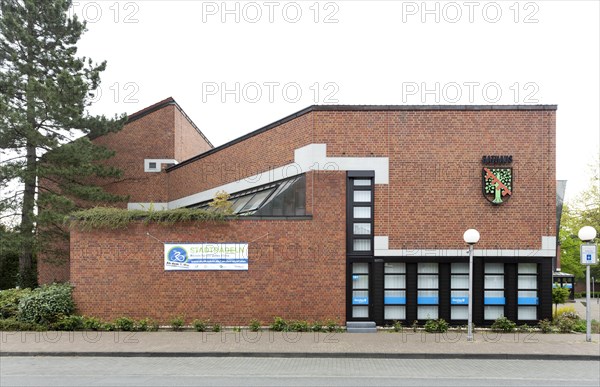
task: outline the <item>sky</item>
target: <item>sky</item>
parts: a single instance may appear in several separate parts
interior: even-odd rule
[[[95,114],[132,113],[168,97],[172,96],[216,147],[313,104],[442,104],[457,105],[480,104],[557,104],[557,179],[568,179],[566,199],[571,200],[590,185],[591,167],[598,164],[600,147],[600,2],[595,1],[291,1],[120,1],[74,1],[71,13],[87,21],[88,30],[79,43],[79,54],[109,64],[103,75],[100,92],[89,112]]]

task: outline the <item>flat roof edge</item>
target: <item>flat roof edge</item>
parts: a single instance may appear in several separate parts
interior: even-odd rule
[[[466,111],[505,110],[532,111],[547,110],[553,111],[558,109],[556,104],[540,104],[538,105],[313,105],[313,110],[318,111]]]
[[[208,144],[212,149],[214,146],[185,112],[177,102],[171,97],[166,99],[158,102],[145,108],[130,115],[125,123],[128,124],[146,116],[163,108],[167,106],[174,105],[178,110],[191,125],[198,133]]]
[[[486,111],[490,110],[495,111],[508,111],[512,110],[523,111],[557,111],[557,105],[312,105],[299,111],[233,140],[183,161],[166,169],[166,173],[172,171],[236,144],[275,127],[279,126],[313,111]]]

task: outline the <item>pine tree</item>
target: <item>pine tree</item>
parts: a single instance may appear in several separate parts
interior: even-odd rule
[[[0,166],[0,186],[3,190],[0,207],[7,214],[16,216],[21,220],[17,230],[20,236],[19,271],[21,286],[32,286],[37,281],[33,265],[36,249],[40,247],[36,238],[39,230],[58,230],[64,214],[85,203],[97,201],[108,202],[124,199],[107,193],[93,184],[99,178],[116,178],[120,171],[97,163],[113,155],[110,150],[94,145],[91,141],[94,137],[121,129],[126,119],[124,115],[110,119],[103,116],[92,116],[86,113],[100,81],[100,74],[106,67],[106,61],[98,64],[85,57],[78,57],[76,44],[86,29],[85,22],[80,22],[76,16],[68,17],[71,0],[0,0],[0,144],[2,159]]]

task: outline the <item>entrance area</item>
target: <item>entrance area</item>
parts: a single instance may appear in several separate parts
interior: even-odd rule
[[[347,282],[347,321],[372,321],[381,326],[390,325],[399,320],[405,326],[413,324],[415,320],[421,325],[428,320],[441,318],[456,326],[467,324],[468,286],[468,265],[466,257],[444,257],[432,262],[431,257],[396,257],[384,258],[348,257]],[[474,261],[473,284],[473,321],[478,325],[489,326],[499,317],[504,316],[520,324],[536,324],[539,320],[551,317],[551,291],[551,260],[546,258],[486,258],[476,257]]]

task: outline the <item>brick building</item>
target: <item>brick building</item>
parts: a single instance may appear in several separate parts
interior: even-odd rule
[[[473,309],[475,324],[485,325],[502,315],[520,323],[530,323],[551,316],[552,262],[556,252],[555,106],[312,106],[223,145],[214,148],[171,98],[134,114],[122,131],[96,140],[118,151],[111,163],[124,169],[126,178],[108,189],[132,195],[127,208],[203,208],[221,189],[229,193],[237,219],[221,223],[191,222],[172,226],[133,224],[126,230],[71,231],[70,281],[75,285],[74,295],[81,313],[106,318],[121,316],[152,317],[163,321],[180,314],[190,318],[206,318],[226,324],[247,324],[253,317],[266,322],[277,316],[294,319],[352,321],[374,321],[379,325],[398,320],[408,323],[441,317],[454,324],[464,324],[467,318],[468,254],[462,232],[473,227],[482,235],[475,247]],[[247,260],[241,265],[188,266],[170,271],[171,252],[186,254],[209,243],[241,244],[247,248]]]

